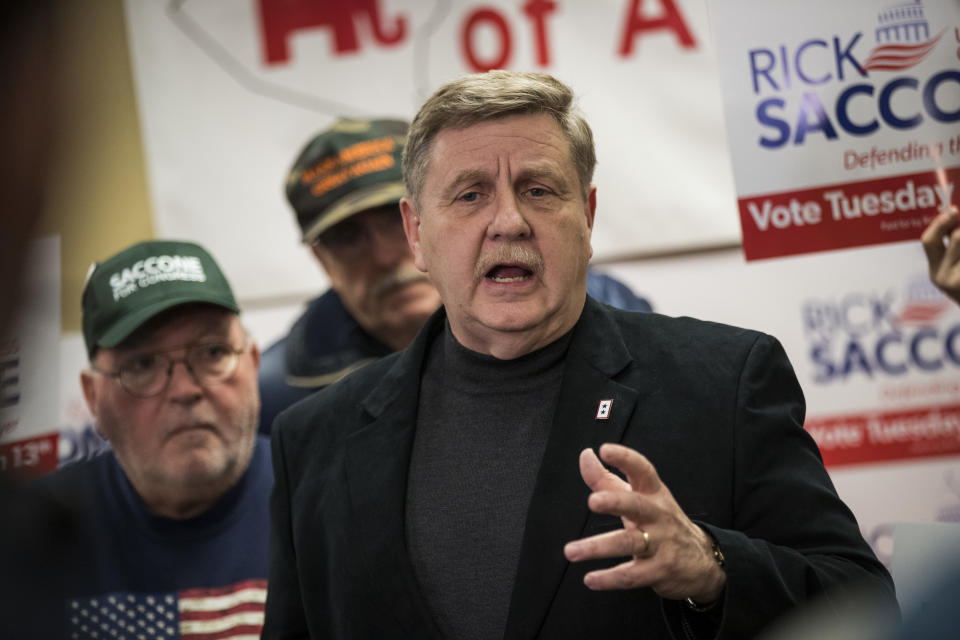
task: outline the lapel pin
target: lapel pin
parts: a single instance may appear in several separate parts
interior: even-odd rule
[[[607,420],[610,416],[611,410],[613,402],[613,399],[604,399],[599,402],[596,415],[596,420]]]

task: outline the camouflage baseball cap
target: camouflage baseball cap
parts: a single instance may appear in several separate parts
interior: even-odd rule
[[[128,247],[106,260],[91,266],[82,295],[82,329],[88,354],[91,358],[98,347],[112,348],[121,343],[143,324],[161,312],[178,305],[197,302],[213,304],[238,313],[239,309],[228,281],[211,255],[198,244],[180,241],[144,241]]]
[[[312,139],[300,153],[288,175],[286,185],[286,195],[297,216],[304,243],[313,242],[322,232],[358,212],[390,203],[397,203],[406,193],[401,170],[401,157],[408,126],[405,121],[388,119],[366,120],[342,118]]]

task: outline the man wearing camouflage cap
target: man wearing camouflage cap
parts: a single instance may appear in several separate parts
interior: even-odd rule
[[[407,346],[428,317],[440,306],[439,294],[426,276],[416,268],[404,234],[398,203],[405,193],[400,160],[408,123],[389,119],[369,120],[341,119],[312,139],[298,156],[287,178],[286,195],[296,215],[304,243],[308,245],[330,281],[330,289],[311,302],[286,336],[265,351],[260,375],[261,407],[260,431],[267,432],[276,414],[295,401],[335,381],[360,366]]]
[[[202,247],[188,242],[150,241],[133,245],[91,268],[82,298],[83,334],[90,365],[80,374],[83,392],[99,433],[110,443],[111,450],[96,458],[61,469],[39,483],[58,500],[83,508],[89,532],[83,571],[70,578],[65,601],[54,610],[65,612],[61,627],[66,637],[162,637],[233,629],[237,633],[257,635],[262,624],[268,557],[268,503],[272,480],[269,445],[257,432],[259,401],[257,386],[258,352],[241,323],[232,289],[215,261]]]
[[[287,335],[264,352],[260,372],[261,413],[259,430],[267,434],[276,415],[287,406],[362,366],[409,345],[426,320],[440,305],[439,294],[427,275],[416,268],[403,231],[399,202],[406,193],[401,170],[401,157],[409,124],[393,119],[341,119],[314,137],[299,154],[287,178],[286,195],[295,213],[303,237],[330,280],[330,289],[311,302]],[[627,310],[651,311],[649,303],[609,276],[589,271],[587,290],[593,298]]]

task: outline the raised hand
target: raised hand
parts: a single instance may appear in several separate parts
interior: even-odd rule
[[[948,296],[960,305],[960,209],[956,206],[950,206],[940,211],[923,232],[921,239],[928,261],[930,280]]]
[[[627,477],[627,482],[605,469],[591,449],[584,450],[580,457],[580,473],[592,492],[588,504],[591,511],[621,517],[624,528],[571,542],[563,549],[569,561],[630,556],[629,560],[610,568],[589,572],[584,579],[586,586],[594,590],[629,589],[649,586],[662,597],[670,599],[689,598],[702,605],[719,599],[726,581],[726,574],[714,558],[712,539],[685,515],[649,461],[635,450],[616,444],[603,444],[599,453],[604,462],[622,471]]]

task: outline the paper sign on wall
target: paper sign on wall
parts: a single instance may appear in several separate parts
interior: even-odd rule
[[[728,0],[710,3],[745,254],[749,260],[916,239],[938,210],[960,200],[960,6],[955,0],[852,0],[842,3],[824,0],[791,3]]]

